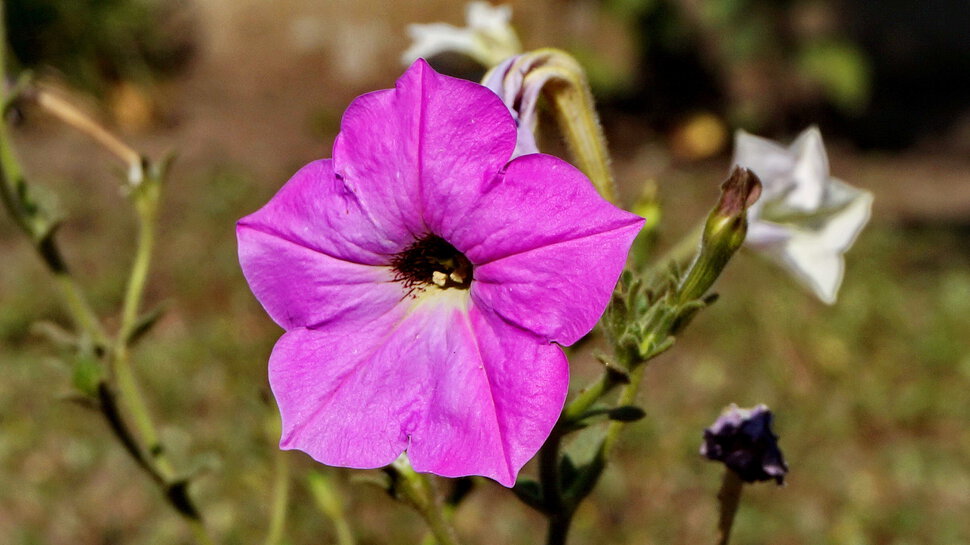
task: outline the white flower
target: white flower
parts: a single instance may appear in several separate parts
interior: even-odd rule
[[[456,52],[466,54],[488,68],[493,66],[505,59],[521,52],[521,44],[510,22],[512,11],[510,5],[494,6],[484,1],[474,1],[466,6],[466,27],[458,27],[445,23],[417,24],[409,25],[408,32],[413,42],[410,48],[403,53],[402,60],[406,65],[418,58],[428,58],[444,52]]]
[[[739,130],[736,135],[734,163],[753,170],[763,184],[763,195],[748,211],[749,226],[745,244],[786,268],[802,284],[813,291],[826,304],[834,304],[844,271],[844,255],[869,219],[873,197],[870,192],[856,188],[830,176],[828,160],[819,130],[815,126],[805,129],[788,149],[774,142]]]

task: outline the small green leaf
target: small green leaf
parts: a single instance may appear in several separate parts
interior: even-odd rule
[[[98,387],[102,380],[102,368],[99,361],[92,355],[86,354],[80,354],[75,357],[72,372],[72,383],[77,390],[87,396],[96,397],[98,392]]]
[[[560,461],[559,468],[560,482],[563,489],[569,488],[579,474],[577,467],[569,454],[564,453]]]
[[[195,520],[200,520],[201,516],[188,495],[188,487],[189,481],[186,479],[181,479],[167,485],[166,489],[166,493],[171,503],[179,513],[188,518]]]
[[[646,415],[645,411],[639,407],[631,405],[627,405],[623,406],[617,407],[607,413],[608,419],[621,422],[635,422],[645,417]]]
[[[540,510],[544,508],[543,501],[543,497],[540,484],[536,480],[525,478],[519,478],[512,489],[513,493],[522,501],[526,504],[535,509]]]
[[[130,346],[134,344],[150,331],[164,314],[167,309],[165,305],[161,305],[138,317],[134,325],[125,340],[126,345]]]
[[[655,342],[653,339],[648,339],[649,342],[641,343],[640,350],[641,357],[645,362],[656,357],[665,352],[673,346],[676,338],[673,336],[668,336],[659,342]]]

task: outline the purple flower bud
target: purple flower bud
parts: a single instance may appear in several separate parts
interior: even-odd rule
[[[699,452],[708,459],[722,462],[745,482],[765,481],[774,479],[779,485],[783,484],[788,467],[777,444],[778,437],[771,431],[772,414],[765,405],[761,404],[751,409],[742,409],[732,404],[719,417],[712,426],[704,431],[704,442]]]

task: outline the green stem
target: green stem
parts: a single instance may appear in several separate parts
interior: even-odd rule
[[[289,491],[290,485],[288,455],[286,451],[277,449],[275,456],[275,473],[270,523],[264,545],[276,545],[281,543],[284,531],[289,500]],[[345,542],[338,540],[339,544]]]
[[[735,471],[725,468],[725,472],[721,488],[717,497],[719,502],[720,512],[718,528],[718,545],[728,545],[731,531],[739,505],[744,483]]]
[[[131,268],[122,309],[122,319],[118,343],[127,343],[131,334],[138,321],[138,317],[154,247],[156,222],[160,180],[153,176],[144,181],[133,190],[138,220],[138,231],[135,256]]]
[[[558,513],[553,516],[550,516],[548,521],[546,545],[565,545],[566,543],[574,512],[572,510],[562,513]]]
[[[560,430],[554,429],[539,452],[539,473],[542,490],[543,505],[545,513],[554,514],[562,512],[565,508],[562,495],[562,484],[559,469],[561,454],[561,447],[562,435]]]
[[[603,197],[611,202],[616,202],[616,186],[610,166],[610,158],[605,138],[586,76],[580,64],[574,58],[563,51],[549,48],[532,53],[542,59],[527,77],[548,80],[543,92],[552,106],[565,141],[579,169],[586,174]]]
[[[170,477],[174,472],[160,444],[158,434],[132,369],[127,346],[130,335],[136,325],[154,245],[154,228],[158,196],[158,179],[149,179],[140,187],[135,188],[134,197],[138,220],[138,233],[134,260],[130,272],[122,309],[122,320],[111,360],[111,373],[117,383],[121,400],[131,413],[135,426],[143,444],[166,477]]]
[[[6,83],[6,36],[4,4],[0,1],[0,199],[17,225],[30,239],[44,263],[54,276],[64,305],[78,331],[86,333],[97,346],[107,347],[107,336],[81,289],[70,274],[53,240],[52,226],[48,225],[29,210],[24,201],[27,189],[22,170],[13,150],[10,132],[5,121],[6,109],[11,102]]]
[[[560,418],[560,422],[566,425],[576,422],[598,401],[618,384],[615,378],[616,375],[607,371],[598,377],[595,381],[579,392],[575,398],[565,407]]]
[[[630,381],[622,388],[616,403],[617,407],[634,404],[641,384],[646,366],[641,364],[634,367],[629,375]],[[602,443],[602,454],[606,460],[619,437],[620,432],[627,422],[615,421],[611,421],[608,425],[607,430]]]
[[[136,326],[154,246],[155,232],[155,223],[160,181],[152,176],[133,189],[133,197],[137,215],[137,239],[134,259],[131,268],[123,302],[121,323],[110,362],[110,370],[117,384],[121,401],[130,412],[142,444],[167,480],[174,475],[174,469],[161,445],[158,433],[131,366],[128,348],[129,337]]]
[[[441,503],[431,482],[425,475],[417,473],[411,466],[406,457],[402,456],[391,465],[399,477],[396,489],[401,496],[413,505],[424,519],[439,545],[458,545],[458,541],[454,530],[444,514]]]
[[[174,477],[175,472],[161,443],[158,433],[131,366],[127,347],[118,346],[112,356],[111,361],[111,373],[118,390],[118,396],[122,406],[126,408],[131,417],[139,442],[160,473],[167,481]]]
[[[307,480],[311,494],[321,512],[333,522],[336,535],[336,545],[356,545],[356,540],[354,534],[346,518],[339,492],[335,488],[329,476],[321,472],[313,472],[308,475]]]

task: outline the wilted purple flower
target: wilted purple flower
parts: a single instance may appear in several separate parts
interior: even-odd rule
[[[568,362],[557,344],[570,345],[591,330],[604,309],[642,220],[605,202],[577,169],[554,157],[534,153],[508,162],[516,143],[516,126],[499,98],[483,86],[437,74],[420,59],[398,80],[396,88],[359,96],[346,110],[331,159],[304,166],[265,207],[238,222],[240,264],[251,288],[272,318],[286,330],[270,356],[270,382],[282,413],[282,449],[300,449],[327,465],[372,468],[389,464],[406,450],[414,469],[446,476],[485,475],[511,487],[519,470],[541,446],[558,417],[567,392]]]
[[[720,416],[712,426],[704,431],[704,441],[699,452],[709,459],[722,462],[745,482],[764,481],[774,479],[780,486],[788,469],[777,443],[778,438],[771,430],[772,414],[765,405],[759,405],[751,409],[741,409],[732,403]]]

